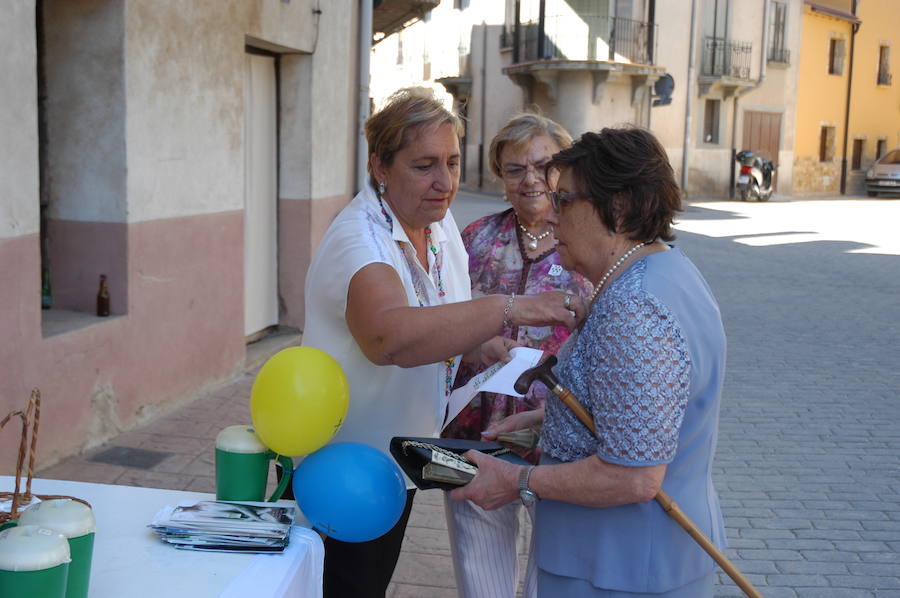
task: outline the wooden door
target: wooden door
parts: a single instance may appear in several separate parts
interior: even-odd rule
[[[777,113],[754,111],[745,111],[743,117],[743,131],[742,144],[737,150],[749,149],[758,155],[771,161],[777,166],[780,146],[781,132],[781,114]],[[773,188],[777,187],[777,169],[776,169]]]

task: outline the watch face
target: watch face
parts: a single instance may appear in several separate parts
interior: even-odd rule
[[[534,504],[537,499],[537,495],[532,491],[528,489],[524,489],[520,491],[520,497],[522,501],[525,506],[530,506]]]

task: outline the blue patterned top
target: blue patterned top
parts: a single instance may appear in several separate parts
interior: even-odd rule
[[[667,465],[662,487],[711,541],[721,549],[726,545],[724,524],[712,476],[726,355],[726,342],[718,305],[702,275],[676,246],[636,261],[609,285],[597,300],[579,333],[572,335],[559,352],[558,377],[595,418],[598,436],[594,437],[560,401],[548,397],[541,442],[545,452],[540,463],[549,465],[597,456],[604,461],[623,466]],[[548,499],[538,500],[535,521],[535,558],[540,569],[556,575],[587,580],[597,588],[633,593],[663,593],[680,587],[714,570],[713,561],[654,500],[597,508]]]
[[[691,362],[685,341],[674,317],[667,307],[642,288],[647,259],[641,259],[613,281],[594,304],[584,326],[562,348],[559,355],[561,363],[555,370],[563,386],[569,388],[595,419],[597,434],[596,439],[560,401],[548,401],[541,444],[547,454],[561,461],[574,461],[595,454],[606,462],[627,466],[644,466],[669,463],[674,457],[689,391]]]

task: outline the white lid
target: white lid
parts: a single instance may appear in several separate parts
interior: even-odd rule
[[[71,561],[68,541],[58,532],[34,525],[18,525],[0,532],[0,570],[9,571],[35,571],[48,569]]]
[[[33,505],[22,512],[19,519],[20,525],[36,525],[57,531],[67,538],[76,538],[95,531],[96,526],[92,510],[86,504],[67,498],[47,500]]]
[[[224,428],[217,436],[216,443],[217,449],[238,453],[258,453],[268,451],[267,447],[261,442],[254,430],[251,426],[243,425],[235,425]]]

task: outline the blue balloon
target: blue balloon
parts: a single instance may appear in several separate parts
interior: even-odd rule
[[[405,507],[407,492],[403,475],[393,460],[384,453],[370,446],[353,442],[342,442],[327,445],[305,457],[295,470],[292,482],[295,497],[300,508],[314,528],[338,540],[349,542],[363,542],[375,539],[387,533],[398,521]]]

